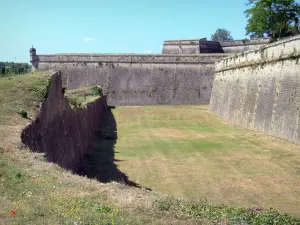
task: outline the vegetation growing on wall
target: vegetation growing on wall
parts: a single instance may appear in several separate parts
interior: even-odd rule
[[[90,102],[94,101],[99,98],[102,92],[102,88],[99,86],[95,86],[91,87],[88,87],[80,89],[70,90],[66,91],[66,95],[68,99],[71,106],[76,107],[84,107]]]

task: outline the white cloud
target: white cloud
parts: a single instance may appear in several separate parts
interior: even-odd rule
[[[147,54],[151,54],[152,52],[152,50],[146,50],[142,53]]]
[[[90,37],[87,37],[83,38],[83,40],[84,42],[88,42],[96,40],[95,38]]]
[[[92,27],[91,26],[91,30],[96,30],[98,28]]]

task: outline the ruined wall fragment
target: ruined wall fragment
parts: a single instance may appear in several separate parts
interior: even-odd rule
[[[93,102],[87,104],[86,108],[78,108],[72,109],[67,99],[64,95],[62,85],[62,78],[59,71],[51,76],[51,85],[46,98],[41,107],[40,112],[36,119],[22,131],[21,138],[22,142],[32,150],[38,152],[44,152],[48,160],[58,164],[64,168],[77,172],[80,168],[84,155],[93,149],[93,142],[96,137],[96,132],[101,126],[103,115],[107,109],[106,100],[106,96],[101,96]]]

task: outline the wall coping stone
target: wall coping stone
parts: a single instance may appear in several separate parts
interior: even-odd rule
[[[185,54],[168,54],[164,55],[160,54],[80,54],[74,53],[76,54],[63,54],[41,55],[37,55],[38,61],[40,63],[77,63],[81,62],[86,63],[143,63],[181,63],[185,64],[206,63],[215,63],[217,58],[221,59],[231,54],[199,54],[195,55]]]
[[[291,37],[272,43],[262,46],[258,49],[235,54],[224,58],[216,63],[215,72],[219,72],[233,69],[235,68],[246,67],[254,65],[263,64],[267,62],[271,62],[289,59],[290,58],[296,58],[300,57],[300,35]]]

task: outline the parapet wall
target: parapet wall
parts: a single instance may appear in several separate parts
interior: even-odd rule
[[[37,55],[32,57],[32,62],[38,70],[48,70],[61,71],[65,84],[68,89],[72,89],[94,85],[102,85],[104,93],[108,96],[108,103],[111,105],[141,105],[174,104],[208,104],[210,99],[213,79],[214,63],[227,55],[222,54],[178,55],[161,55],[113,54],[58,54],[56,55]]]
[[[214,83],[210,103],[210,111],[215,112],[217,115],[233,124],[260,131],[298,143],[300,143],[300,42],[300,35],[294,37],[267,45],[258,50],[254,50],[239,54],[235,57],[231,56],[216,63]]]
[[[200,39],[192,39],[188,40],[170,40],[164,41],[163,47],[162,54],[199,54],[200,52],[200,47],[199,43]]]
[[[94,149],[93,143],[96,138],[96,133],[101,126],[103,118],[103,114],[107,111],[106,97],[102,96],[93,102],[89,103],[85,108],[72,109],[66,97],[64,96],[61,77],[59,72],[52,75],[50,88],[47,96],[41,107],[40,112],[36,120],[26,127],[22,132],[21,138],[22,142],[36,152],[44,152],[48,160],[58,164],[64,168],[69,169],[75,172],[81,170],[82,162],[85,155]]]
[[[170,40],[164,41],[163,50],[162,49],[162,54],[190,54],[211,53],[224,53],[224,52],[219,42],[211,41],[207,41],[205,37],[204,39],[200,39],[182,40]]]
[[[270,43],[270,39],[256,39],[252,40],[236,40],[220,42],[220,44],[222,47],[222,48],[225,53],[239,53],[247,51],[252,50],[258,49],[263,46]]]

